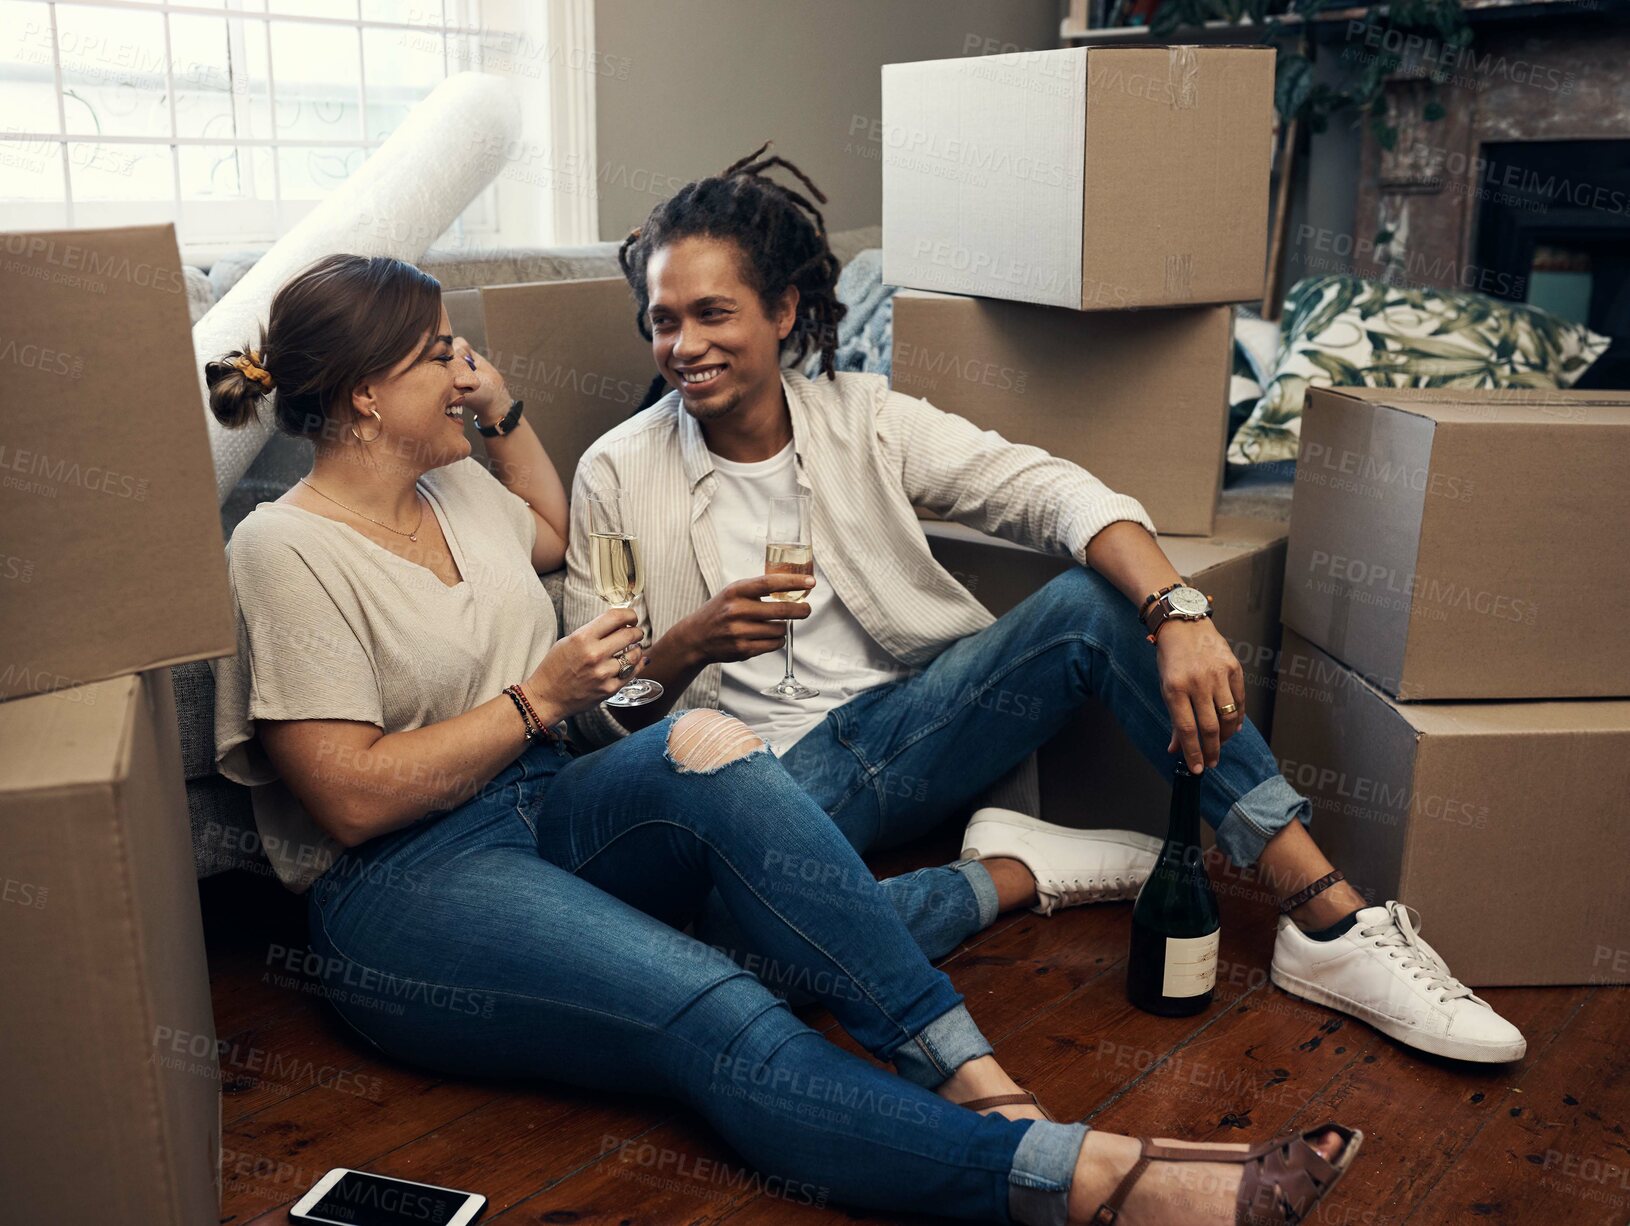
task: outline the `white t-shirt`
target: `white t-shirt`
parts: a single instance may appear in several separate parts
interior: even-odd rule
[[[784,677],[785,651],[780,649],[721,667],[720,708],[747,724],[780,755],[823,720],[827,712],[871,688],[910,674],[910,670],[887,654],[865,630],[832,589],[821,567],[822,549],[843,544],[814,540],[816,586],[810,592],[811,617],[794,623],[794,671],[799,681],[820,691],[819,697],[793,701],[761,694]],[[710,506],[723,574],[727,582],[763,575],[770,499],[800,493],[792,442],[775,456],[762,462],[740,463],[712,455],[717,484]]]

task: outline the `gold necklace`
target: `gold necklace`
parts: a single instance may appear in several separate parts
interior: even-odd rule
[[[350,507],[320,490],[305,477],[300,477],[300,481],[328,500],[355,514],[397,534],[407,536],[413,543],[418,541],[417,533],[422,524],[424,513],[424,503],[422,498],[418,498],[419,512],[419,518],[412,532],[404,532]]]

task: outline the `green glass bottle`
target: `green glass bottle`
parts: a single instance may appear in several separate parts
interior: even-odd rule
[[[1213,999],[1220,934],[1220,919],[1216,898],[1206,870],[1200,840],[1200,796],[1203,774],[1192,774],[1181,760],[1173,774],[1173,790],[1168,831],[1155,866],[1135,901],[1127,975],[1127,997],[1136,1007],[1161,1016],[1187,1016],[1204,1010]]]

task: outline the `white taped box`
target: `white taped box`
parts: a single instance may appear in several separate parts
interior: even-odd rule
[[[888,65],[882,69],[883,279],[894,285],[1092,310],[1259,300],[1264,282],[1272,135],[1274,52],[1270,47],[1087,47]]]

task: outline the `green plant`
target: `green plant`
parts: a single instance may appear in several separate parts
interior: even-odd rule
[[[1324,131],[1331,117],[1349,111],[1367,118],[1380,145],[1389,149],[1395,144],[1398,130],[1387,122],[1384,88],[1387,78],[1404,64],[1404,56],[1391,47],[1406,47],[1427,53],[1426,62],[1439,65],[1424,77],[1432,84],[1422,115],[1427,122],[1439,119],[1445,114],[1435,88],[1447,75],[1442,65],[1456,61],[1473,36],[1459,0],[1397,0],[1368,8],[1349,41],[1365,48],[1363,65],[1352,85],[1340,89],[1314,80],[1313,63],[1319,44],[1307,36],[1308,24],[1326,10],[1352,8],[1351,0],[1165,0],[1151,22],[1151,32],[1162,39],[1185,27],[1199,26],[1212,21],[1260,27],[1261,41],[1278,49],[1274,102],[1282,121],[1300,120],[1316,133]]]

